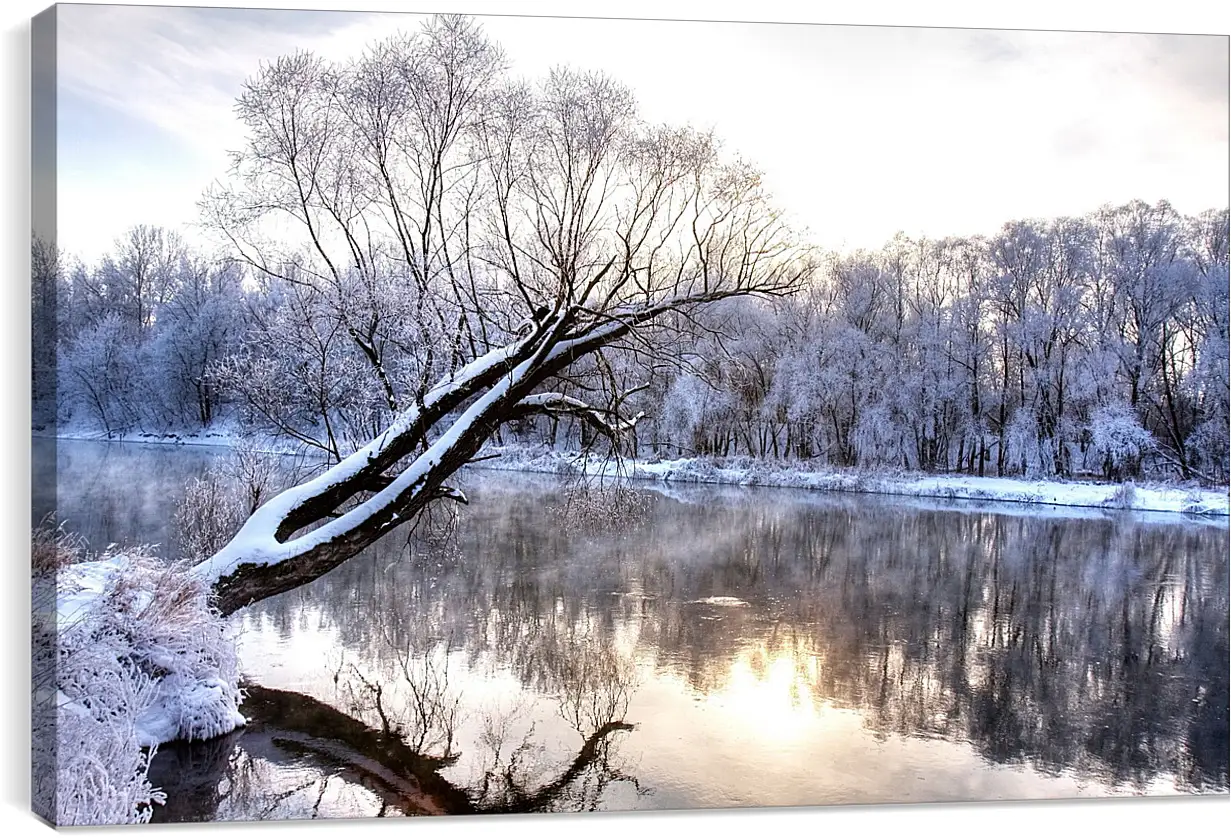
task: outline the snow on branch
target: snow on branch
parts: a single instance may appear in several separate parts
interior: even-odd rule
[[[624,433],[631,432],[646,414],[640,411],[630,419],[620,420],[616,409],[597,408],[579,399],[557,392],[546,392],[524,397],[514,408],[515,416],[524,416],[537,413],[553,415],[569,415],[578,417],[606,436],[614,438]]]

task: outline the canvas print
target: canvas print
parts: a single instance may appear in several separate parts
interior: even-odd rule
[[[1228,794],[1228,40],[1227,36],[58,4],[34,19],[32,309],[33,811],[55,825],[541,813]]]

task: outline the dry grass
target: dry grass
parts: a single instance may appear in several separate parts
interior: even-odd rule
[[[31,566],[32,574],[37,577],[52,574],[66,566],[84,561],[86,557],[86,542],[83,537],[65,531],[63,523],[55,523],[55,513],[50,513],[31,531]]]

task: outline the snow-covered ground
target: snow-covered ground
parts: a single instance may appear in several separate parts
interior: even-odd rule
[[[1227,516],[1231,510],[1231,499],[1226,489],[1205,489],[1193,486],[1114,484],[1073,481],[1069,482],[955,475],[885,474],[808,470],[793,464],[762,461],[744,457],[720,461],[703,458],[686,458],[653,462],[625,460],[621,463],[557,451],[516,447],[485,449],[480,456],[500,455],[479,464],[484,468],[625,477],[666,482],[725,484],[884,494],[904,496],[1130,510]]]
[[[57,427],[54,434],[34,432],[34,437],[80,440],[173,445],[197,445],[235,448],[245,437],[237,428],[225,425],[215,426],[206,430],[191,432],[179,432],[171,431],[159,434],[141,431],[113,434],[109,435],[92,427],[79,425],[65,426]],[[298,453],[300,449],[295,445],[275,440],[267,440],[259,447],[272,453]]]
[[[154,672],[152,699],[138,712],[135,722],[137,742],[147,748],[178,739],[206,739],[228,732],[245,723],[239,711],[238,672],[228,622],[209,611],[207,586],[182,571],[146,555],[112,554],[63,568],[57,574],[56,620],[62,658],[78,645],[96,654],[103,646],[143,671]]]
[[[43,675],[37,703],[35,748],[56,750],[43,762],[55,765],[54,794],[40,786],[46,816],[61,826],[148,822],[152,806],[165,799],[148,781],[149,760],[159,744],[179,739],[191,740],[214,738],[244,724],[232,626],[209,608],[208,586],[179,568],[168,566],[142,549],[122,554],[106,553],[38,577],[33,629],[36,670]],[[44,599],[48,581],[54,581],[54,605]]]

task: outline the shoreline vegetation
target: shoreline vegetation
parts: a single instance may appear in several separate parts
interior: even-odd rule
[[[1231,491],[1226,487],[1204,487],[1191,483],[1038,479],[849,469],[811,468],[804,462],[767,460],[744,456],[728,457],[700,456],[648,460],[620,459],[553,449],[540,445],[485,446],[473,468],[599,478],[625,478],[638,481],[790,489],[1045,506],[1225,517],[1231,515]],[[101,432],[78,429],[60,429],[54,439],[145,444],[205,446],[232,449],[239,443],[240,436],[224,431],[154,434],[143,432],[109,437]],[[299,451],[273,440],[257,445],[264,453],[298,455]]]
[[[59,826],[148,823],[154,806],[166,802],[165,794],[150,783],[147,770],[160,745],[177,740],[193,741],[218,737],[244,725],[234,631],[230,623],[213,608],[207,583],[186,572],[182,563],[167,563],[146,546],[89,552],[81,539],[47,521],[32,532],[33,758],[37,767],[33,796],[44,816]]]

